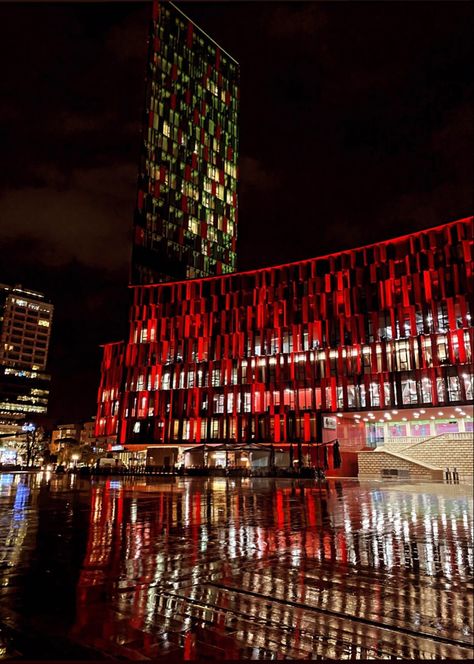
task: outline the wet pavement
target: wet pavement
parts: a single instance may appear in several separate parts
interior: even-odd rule
[[[0,658],[94,660],[115,657],[136,660],[156,659],[172,655],[186,660],[265,659],[359,659],[470,658],[473,654],[473,601],[472,490],[469,486],[345,480],[326,481],[278,479],[173,478],[95,479],[19,473],[0,475]]]

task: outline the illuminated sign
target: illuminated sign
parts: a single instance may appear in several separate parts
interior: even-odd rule
[[[337,422],[336,418],[332,417],[323,417],[323,428],[326,429],[336,430],[337,426]]]

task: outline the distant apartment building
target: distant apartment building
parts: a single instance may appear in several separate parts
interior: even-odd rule
[[[18,286],[0,285],[0,440],[8,443],[8,435],[14,436],[22,422],[47,413],[51,377],[46,371],[54,306],[41,293]]]
[[[80,434],[80,441],[81,445],[90,445],[91,447],[95,446],[97,442],[97,438],[95,434],[95,417],[87,421],[82,424],[82,428]]]
[[[53,310],[53,305],[47,301],[42,293],[24,289],[20,286],[12,287],[0,284],[0,305],[2,309],[0,321],[1,338],[0,353],[0,362],[5,365],[21,366],[26,369],[41,370],[46,368]]]
[[[79,448],[90,447],[94,453],[99,453],[114,444],[116,440],[115,436],[97,436],[95,432],[95,416],[89,420],[62,424],[58,424],[52,432],[51,438],[50,449],[51,453],[56,455],[66,447],[75,448]]]
[[[238,146],[239,64],[172,3],[154,1],[150,33],[146,91],[133,240],[131,282],[138,285],[223,274],[236,271]]]
[[[74,442],[79,445],[81,441],[82,425],[77,423],[68,423],[59,425],[53,430],[51,437],[51,451],[55,453],[58,450],[65,444],[70,444]]]

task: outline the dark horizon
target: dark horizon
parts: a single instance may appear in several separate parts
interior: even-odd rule
[[[472,215],[473,148],[472,87],[471,75],[473,6],[468,3],[217,3],[177,2],[180,8],[240,63],[241,75],[238,271],[244,271],[303,259],[374,243]],[[0,281],[43,291],[55,306],[49,364],[53,377],[49,419],[67,421],[93,416],[99,379],[100,344],[124,338],[126,332],[127,288],[145,76],[147,34],[151,3],[90,3],[8,4],[0,7],[2,61],[11,63],[4,73],[3,136],[4,164],[0,198],[2,267]]]

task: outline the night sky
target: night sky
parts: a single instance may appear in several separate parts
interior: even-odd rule
[[[473,159],[472,66],[473,3],[461,2],[332,2],[328,3],[246,2],[177,2],[183,10],[241,64],[239,243],[238,252],[239,270],[309,257],[384,239],[472,214]],[[146,43],[151,4],[142,2],[66,3],[0,5],[1,96],[0,149],[0,282],[15,283],[45,291],[56,307],[49,364],[53,376],[50,416],[62,422],[94,415],[100,363],[99,344],[123,338],[127,332],[128,270],[144,92]]]

